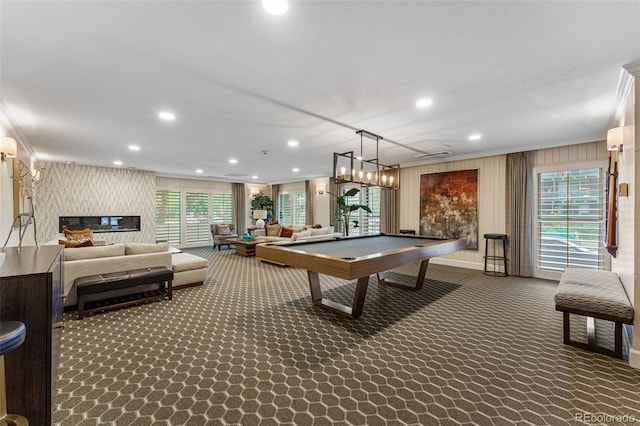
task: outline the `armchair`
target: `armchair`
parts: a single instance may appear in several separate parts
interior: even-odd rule
[[[220,224],[211,224],[210,227],[213,239],[213,248],[215,249],[217,245],[219,251],[222,245],[228,246],[235,243],[228,240],[239,237],[236,231],[236,225],[231,223],[222,223]]]

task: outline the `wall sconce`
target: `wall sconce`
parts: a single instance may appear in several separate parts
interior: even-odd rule
[[[607,149],[610,151],[616,151],[623,152],[623,127],[616,127],[608,130],[607,135]]]
[[[10,137],[2,137],[0,140],[0,158],[2,162],[5,162],[7,157],[12,158],[17,156],[17,144],[16,140]]]
[[[323,195],[325,191],[325,186],[323,185],[321,185],[316,187],[318,196],[319,195]]]

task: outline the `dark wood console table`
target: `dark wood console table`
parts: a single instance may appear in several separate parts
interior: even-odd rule
[[[33,247],[24,247],[19,251],[15,248],[5,248],[6,257],[0,268],[0,319],[20,321],[26,324],[26,338],[24,344],[5,358],[8,411],[25,416],[31,425],[52,425],[53,401],[62,327],[63,299],[63,254],[61,246],[44,246],[39,248]]]

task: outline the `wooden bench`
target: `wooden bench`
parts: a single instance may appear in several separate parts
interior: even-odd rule
[[[622,358],[622,324],[632,324],[634,313],[633,309],[625,290],[617,274],[612,272],[591,269],[575,268],[567,268],[563,274],[554,297],[557,311],[563,311],[564,344],[569,345],[604,354]],[[588,343],[570,340],[570,314],[574,314],[615,322],[614,349],[612,350],[596,345],[594,327],[588,326]]]
[[[173,271],[165,267],[152,267],[141,269],[82,277],[75,280],[78,299],[78,319],[82,320],[85,314],[98,311],[112,309],[167,297],[169,301],[172,300],[172,291]]]

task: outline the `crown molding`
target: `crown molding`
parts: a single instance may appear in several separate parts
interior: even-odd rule
[[[631,91],[635,77],[640,75],[640,60],[639,60],[622,67],[614,100],[610,114],[607,129],[618,127],[621,119],[624,108]]]
[[[633,62],[623,66],[624,69],[630,74],[635,77],[640,77],[640,59]]]

